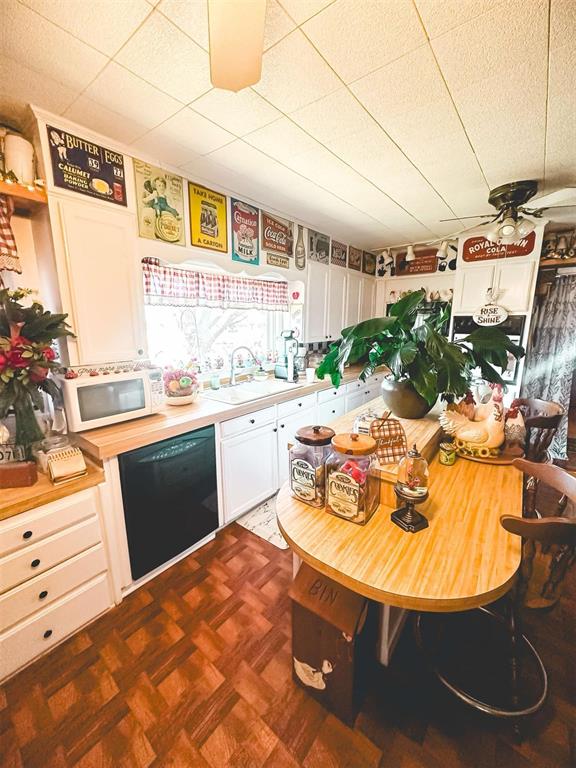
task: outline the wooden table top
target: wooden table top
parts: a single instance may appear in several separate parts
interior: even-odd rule
[[[383,603],[408,609],[438,612],[465,610],[490,603],[508,591],[520,566],[521,538],[507,533],[498,522],[502,514],[522,514],[522,474],[512,467],[481,464],[458,458],[454,467],[440,465],[436,456],[430,466],[430,498],[417,508],[429,519],[429,527],[415,534],[407,533],[391,522],[391,485],[382,480],[383,502],[367,524],[360,526],[309,506],[293,498],[286,483],[280,490],[276,505],[279,525],[292,550],[314,568],[347,587],[367,597]]]

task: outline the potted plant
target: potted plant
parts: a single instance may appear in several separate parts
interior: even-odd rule
[[[340,383],[346,363],[363,363],[360,379],[365,380],[379,366],[388,366],[390,373],[383,382],[383,397],[387,406],[397,416],[405,418],[420,418],[432,408],[439,395],[448,402],[469,392],[473,369],[479,369],[483,378],[489,382],[505,384],[496,368],[504,371],[508,364],[508,352],[518,359],[524,355],[524,350],[511,342],[504,332],[497,327],[480,327],[459,342],[451,342],[439,332],[449,317],[449,307],[445,307],[427,319],[418,319],[418,309],[425,299],[425,290],[419,290],[405,296],[392,306],[388,317],[374,318],[344,329],[340,340],[333,344],[317,370],[317,376],[321,379],[328,374],[336,388]]]
[[[5,419],[10,410],[14,412],[16,428],[16,444],[22,446],[29,460],[33,444],[42,440],[44,436],[36,420],[35,408],[42,411],[44,407],[43,392],[53,397],[59,393],[58,385],[47,375],[57,368],[56,353],[51,345],[55,339],[73,335],[66,322],[66,314],[55,314],[45,310],[40,303],[34,302],[29,306],[21,305],[21,300],[33,292],[27,289],[14,289],[0,288],[0,420]]]

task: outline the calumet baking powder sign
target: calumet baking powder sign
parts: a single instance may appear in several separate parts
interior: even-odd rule
[[[493,242],[484,237],[470,237],[465,239],[462,246],[462,259],[466,262],[472,262],[496,259],[530,255],[534,250],[536,242],[536,232],[534,231],[516,243],[505,245]]]

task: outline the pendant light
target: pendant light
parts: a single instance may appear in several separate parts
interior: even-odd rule
[[[410,244],[407,248],[405,259],[406,262],[410,262],[415,260],[416,256],[414,251],[414,247]]]
[[[264,35],[264,27],[266,12],[266,0],[208,0],[208,16],[211,83],[214,87],[236,92],[260,81],[261,75]]]

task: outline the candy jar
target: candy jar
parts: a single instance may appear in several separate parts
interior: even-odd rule
[[[365,524],[377,509],[379,502],[380,479],[377,464],[375,439],[367,435],[354,433],[336,435],[332,440],[332,450],[326,461],[326,511],[359,524]]]
[[[330,451],[331,441],[335,434],[332,429],[322,426],[305,426],[296,432],[295,441],[290,450],[289,460],[290,466],[290,488],[294,497],[312,506],[319,507],[324,507],[325,501],[325,470],[324,466],[327,455]]]
[[[399,490],[404,497],[421,498],[426,496],[428,492],[428,464],[426,460],[418,451],[415,444],[400,462],[398,467],[397,484]]]

